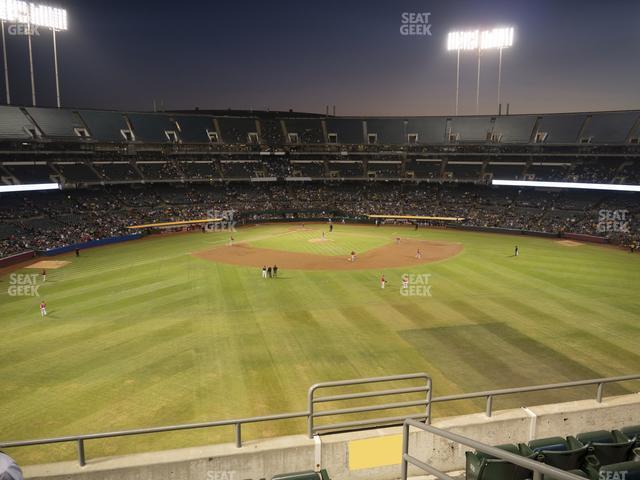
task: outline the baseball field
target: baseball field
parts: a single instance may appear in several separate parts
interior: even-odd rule
[[[83,251],[78,259],[73,254],[43,259],[58,263],[29,265],[0,275],[0,441],[16,440],[245,417],[306,410],[306,391],[311,384],[323,381],[426,371],[433,378],[435,395],[636,373],[640,365],[640,257],[615,248],[538,238],[434,229],[336,225],[332,233],[325,224],[279,224],[241,228],[231,236],[228,232],[164,235]],[[234,440],[232,427],[87,442],[87,456],[94,457]],[[9,452],[23,464],[75,458],[75,444],[15,449]],[[593,388],[498,399],[495,408],[587,397]],[[304,419],[245,426],[244,439],[305,432]],[[482,411],[483,403],[469,401],[436,406],[435,416]],[[262,266],[279,266],[277,278],[262,278]],[[635,385],[608,388],[606,394],[623,393]],[[42,317],[38,305],[45,300],[48,316]],[[409,288],[403,288],[402,275],[409,277]],[[42,267],[47,267],[46,282],[41,277]],[[26,288],[34,280],[36,289]]]

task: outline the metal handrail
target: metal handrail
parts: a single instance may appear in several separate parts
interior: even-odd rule
[[[241,425],[246,424],[300,418],[309,416],[309,412],[297,412],[295,413],[290,413],[217,421],[185,424],[108,432],[67,436],[32,440],[6,442],[0,443],[0,448],[10,448],[39,445],[60,443],[77,442],[78,450],[78,459],[81,466],[86,465],[86,459],[84,449],[84,440],[100,439],[168,432],[183,430],[190,430],[213,427],[230,426],[235,426],[235,431],[236,447],[242,448]]]
[[[89,440],[158,433],[174,431],[229,426],[235,426],[235,443],[238,448],[242,448],[242,425],[254,423],[302,418],[306,417],[311,423],[312,415],[312,409],[303,412],[299,412],[216,421],[126,430],[19,441],[0,442],[0,448],[12,448],[60,443],[77,442],[79,464],[83,466],[87,463],[84,448],[84,440]],[[552,384],[485,391],[466,394],[458,394],[431,398],[426,415],[419,416],[429,422],[431,418],[430,411],[432,402],[434,403],[487,397],[486,415],[491,417],[493,397],[511,394],[566,388],[589,385],[597,385],[596,401],[602,402],[604,388],[604,384],[635,380],[640,380],[640,374],[630,375]],[[392,390],[384,390],[314,398],[314,403],[318,403],[363,397],[382,396],[401,393],[430,392],[430,388],[423,386]],[[370,424],[372,420],[366,420],[355,426],[358,422],[348,422],[337,425],[342,428],[358,427]],[[411,415],[401,417],[394,417],[386,419],[400,423]],[[361,380],[347,382],[351,385],[365,383]],[[324,430],[321,426],[314,430]],[[420,375],[429,378],[424,373]],[[375,377],[381,379],[386,377]]]
[[[426,373],[415,373],[390,376],[365,378],[361,379],[318,383],[311,386],[308,392],[308,433],[309,439],[321,432],[335,432],[342,429],[364,428],[378,425],[402,422],[406,418],[423,418],[430,422],[431,411],[432,381]],[[316,411],[315,404],[329,402],[395,395],[401,395],[418,392],[427,393],[422,400],[376,404],[371,406],[355,407]],[[317,426],[313,423],[316,418],[386,410],[400,409],[412,407],[425,407],[425,414],[417,415],[413,414],[336,423],[327,425]],[[315,396],[316,391],[323,389],[328,389],[347,386],[364,385],[411,380],[420,380],[425,383],[417,387],[413,386],[409,387],[352,393],[319,397]]]
[[[409,438],[410,426],[419,429],[472,448],[478,451],[509,462],[534,472],[533,480],[541,480],[543,474],[558,480],[584,480],[584,478],[560,469],[483,443],[458,434],[440,429],[408,418],[403,425],[403,441],[401,467],[401,480],[407,480],[408,470],[408,464],[414,465],[431,475],[435,476],[441,480],[455,480],[440,470],[417,459],[409,454]]]
[[[617,383],[627,381],[640,379],[640,374],[628,375],[566,382],[533,386],[519,387],[476,392],[467,394],[457,394],[432,398],[431,402],[434,403],[481,398],[485,397],[487,401],[485,412],[488,417],[491,417],[492,411],[493,397],[521,393],[526,393],[540,391],[552,390],[582,386],[597,385],[596,400],[600,404],[602,401],[604,389],[604,385],[610,383]]]

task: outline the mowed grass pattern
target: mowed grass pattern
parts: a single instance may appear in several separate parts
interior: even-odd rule
[[[4,343],[0,352],[0,440],[15,440],[271,414],[306,410],[306,388],[321,381],[425,371],[434,378],[435,395],[633,373],[640,367],[640,296],[636,293],[640,278],[640,257],[612,248],[587,245],[569,248],[551,240],[454,231],[335,225],[335,242],[311,243],[327,225],[307,225],[312,231],[289,233],[290,224],[240,229],[233,237],[261,247],[330,254],[333,247],[361,252],[391,242],[397,236],[464,243],[464,251],[454,258],[409,269],[334,271],[281,271],[278,280],[262,280],[258,269],[218,264],[194,257],[191,253],[227,243],[229,234],[189,234],[147,239],[85,251],[62,269],[49,271],[47,281],[39,290],[51,313],[44,321],[39,317],[38,298],[8,296],[9,275],[0,278],[0,326]],[[231,427],[87,442],[87,454],[92,457],[233,440]],[[16,449],[9,452],[24,464],[74,458],[75,444]],[[304,432],[304,420],[260,424],[243,428],[245,439]],[[583,397],[593,392],[594,388],[496,400],[496,408]],[[431,274],[432,297],[407,297],[400,295],[400,277],[404,273]],[[435,407],[436,416],[482,411],[482,402],[462,402]],[[607,393],[622,393],[636,386],[607,387]],[[380,290],[379,277],[383,272],[390,283]],[[518,258],[511,256],[516,242],[522,252]]]

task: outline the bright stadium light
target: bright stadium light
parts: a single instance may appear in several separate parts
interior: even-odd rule
[[[482,31],[478,30],[449,32],[447,46],[448,51],[467,50],[483,50],[507,48],[513,46],[514,32],[514,27],[507,27],[503,28],[495,28],[491,30],[486,30]]]
[[[482,30],[457,31],[449,32],[447,39],[447,51],[457,51],[456,103],[455,115],[458,115],[459,103],[460,51],[476,51],[478,56],[477,65],[476,113],[479,113],[480,70],[481,56],[481,52],[487,50],[499,50],[498,91],[498,106],[501,102],[501,83],[502,61],[502,50],[513,46],[514,40],[514,27],[501,27],[488,30]]]
[[[28,46],[29,61],[32,96],[32,104],[36,107],[35,80],[32,47],[33,26],[37,36],[37,28],[39,27],[51,29],[53,38],[54,60],[56,95],[57,105],[60,109],[60,96],[57,47],[56,36],[56,31],[64,31],[68,29],[68,21],[66,9],[19,0],[0,0],[0,17],[2,32],[7,104],[11,104],[10,97],[8,67],[4,29],[6,23],[26,26]]]
[[[497,180],[492,180],[492,185],[503,186],[517,186],[528,187],[551,188],[576,189],[597,190],[635,192],[640,192],[640,185],[603,184],[591,183],[569,182],[530,181],[506,180]]]
[[[480,47],[481,50],[510,48],[509,47],[513,46],[514,32],[514,27],[507,27],[505,28],[495,28],[491,30],[481,32]]]
[[[479,30],[473,30],[475,31],[459,32],[449,32],[447,46],[448,51],[471,50],[478,50],[480,34]]]
[[[0,20],[7,22],[22,24],[26,24],[41,27],[50,28],[58,30],[68,30],[67,15],[67,11],[64,9],[18,0],[0,0]]]
[[[61,188],[60,184],[56,183],[47,183],[43,184],[31,184],[9,185],[0,185],[0,193],[21,192],[32,191],[36,191],[57,190]]]

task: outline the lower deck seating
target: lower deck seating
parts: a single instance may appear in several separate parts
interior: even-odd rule
[[[527,443],[499,445],[496,448],[542,462],[546,464],[592,480],[640,480],[640,425],[626,427],[620,430],[607,431],[603,430],[587,432],[565,438],[555,437],[536,439]],[[478,452],[466,452],[466,480],[522,480],[533,477],[533,472],[500,459]]]

